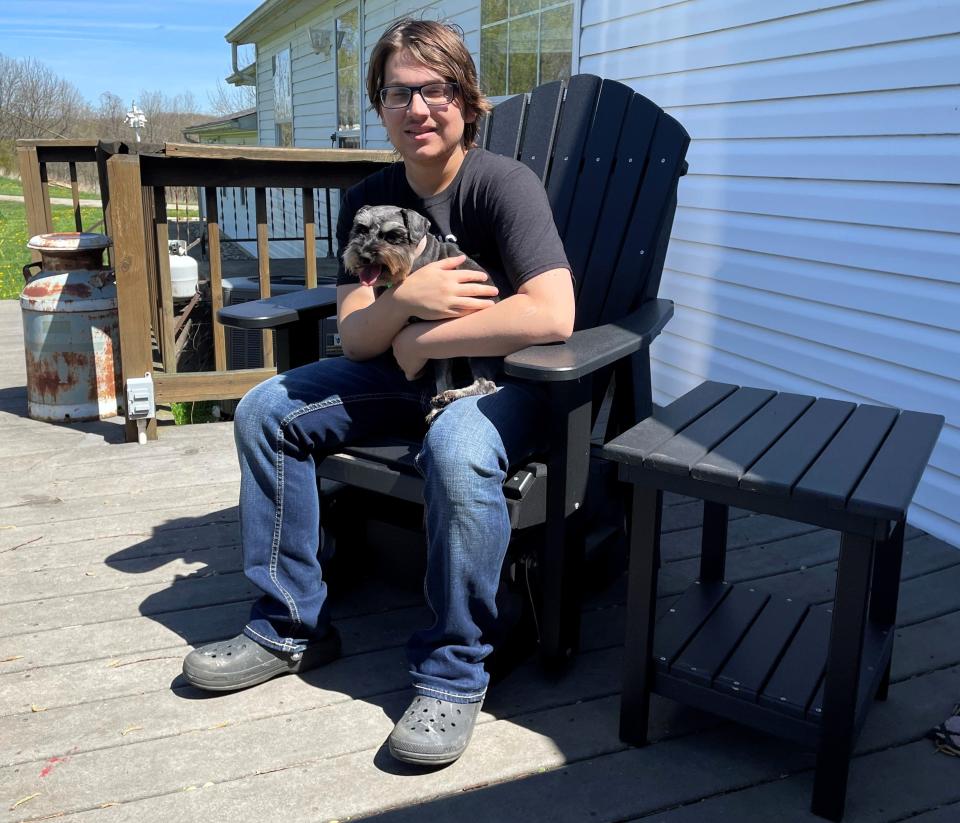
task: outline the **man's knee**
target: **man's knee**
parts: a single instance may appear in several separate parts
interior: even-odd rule
[[[266,431],[275,431],[285,412],[289,397],[278,377],[272,377],[249,390],[239,401],[234,414],[234,427],[235,437],[238,443],[251,442]]]
[[[477,406],[478,397],[469,397],[454,402],[437,417],[426,434],[418,462],[422,470],[438,473],[442,478],[453,478],[461,476],[492,476],[507,471],[506,458],[500,434],[494,425]]]

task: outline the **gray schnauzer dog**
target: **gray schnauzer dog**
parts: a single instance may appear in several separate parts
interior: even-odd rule
[[[345,270],[358,277],[363,285],[389,288],[400,284],[414,271],[432,262],[463,254],[454,242],[441,241],[429,234],[429,221],[417,211],[387,205],[360,207],[355,216],[343,257]],[[428,424],[450,403],[463,397],[489,394],[496,391],[495,379],[501,358],[466,358],[472,380],[467,386],[454,386],[454,359],[431,360],[437,392],[431,401],[431,410],[426,419]],[[485,271],[468,257],[459,268],[477,271]]]

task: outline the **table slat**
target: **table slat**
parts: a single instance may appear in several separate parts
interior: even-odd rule
[[[806,411],[741,479],[740,487],[747,490],[787,496],[796,482],[834,435],[856,406],[852,403],[830,399],[817,399]]]
[[[807,610],[807,605],[789,598],[772,596],[734,653],[723,667],[715,679],[715,689],[755,701],[778,661],[781,653],[802,620]]]
[[[769,390],[752,388],[740,388],[648,455],[644,462],[647,467],[678,474],[688,474],[690,467],[753,415],[774,396],[775,392]]]
[[[759,698],[759,703],[799,718],[804,718],[808,707],[815,695],[825,669],[832,612],[825,607],[811,607],[777,667]]]
[[[678,432],[708,411],[738,388],[734,385],[707,381],[667,406],[655,409],[652,415],[608,443],[602,451],[605,458],[618,462],[635,465],[641,465],[645,457],[662,444],[669,440]]]
[[[904,410],[900,415],[870,466],[851,496],[846,509],[852,513],[897,521],[904,517],[917,487],[944,422],[944,416]]]
[[[813,397],[788,393],[781,393],[775,397],[740,427],[696,463],[691,470],[691,476],[697,479],[732,487],[737,485],[743,475],[760,457],[799,417],[814,401]]]
[[[769,598],[767,594],[745,586],[737,586],[717,607],[702,628],[671,667],[671,673],[707,686],[711,685],[717,673],[743,637]]]
[[[898,409],[869,405],[860,405],[850,416],[837,434],[794,487],[793,495],[799,499],[803,498],[824,503],[832,508],[841,509],[846,506],[847,500],[862,475],[873,459],[898,415]]]

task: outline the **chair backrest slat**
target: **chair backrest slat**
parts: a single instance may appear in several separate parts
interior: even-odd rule
[[[662,112],[657,121],[650,147],[646,169],[620,255],[598,322],[612,322],[630,311],[651,295],[647,282],[652,275],[656,280],[655,287],[659,288],[660,270],[654,271],[654,265],[665,246],[671,228],[678,179],[685,168],[684,158],[689,141],[689,135],[677,121]]]
[[[546,180],[564,89],[564,84],[559,80],[537,87],[531,94],[527,107],[526,122],[523,129],[522,144],[519,154],[519,159],[536,173],[542,182]]]
[[[516,159],[518,157],[527,103],[526,95],[519,94],[504,101],[496,106],[489,116],[489,122],[486,129],[487,149],[492,152]]]
[[[629,88],[619,83],[604,82],[601,87],[593,122],[584,147],[583,164],[572,199],[570,214],[563,238],[568,259],[576,276],[576,288],[578,295],[585,288],[589,291],[596,279],[588,268],[587,263],[598,227],[602,206],[610,188],[611,174],[615,167],[615,152],[629,103],[633,95]]]
[[[598,77],[590,75],[576,75],[569,80],[554,144],[554,153],[546,183],[548,197],[560,235],[565,238],[568,218],[583,160],[583,150],[592,123],[601,81]]]
[[[658,107],[641,95],[630,92],[629,102],[617,145],[614,166],[607,185],[602,208],[597,208],[599,220],[591,239],[592,248],[582,270],[574,269],[579,279],[583,279],[591,285],[578,292],[576,328],[588,328],[598,324],[616,266],[624,247],[628,245],[627,229],[638,200],[638,193],[647,165],[647,158],[654,129],[661,112]]]

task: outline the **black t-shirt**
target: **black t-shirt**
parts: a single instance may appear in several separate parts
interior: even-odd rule
[[[518,161],[476,148],[468,151],[454,181],[439,194],[425,199],[418,197],[407,182],[403,163],[396,163],[372,175],[350,189],[341,203],[337,229],[339,267],[337,285],[355,284],[360,281],[344,271],[342,256],[356,211],[363,206],[393,205],[418,211],[430,220],[432,233],[440,239],[456,242],[461,250],[488,272],[500,291],[500,299],[513,294],[524,282],[545,271],[569,266],[543,186],[534,172]]]

